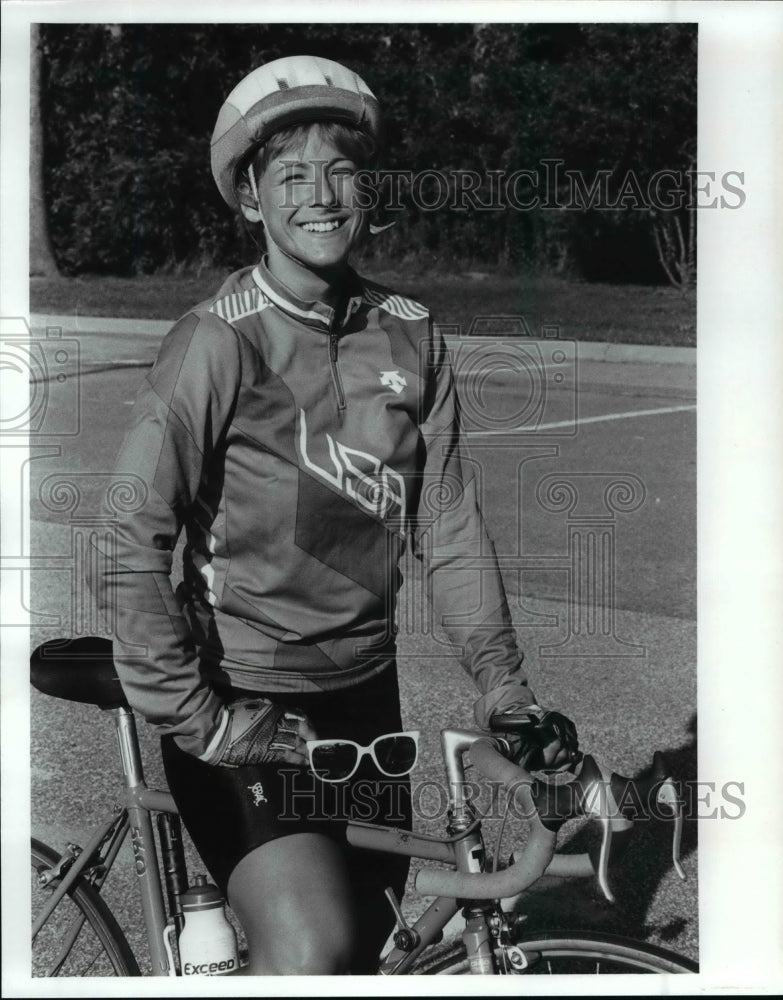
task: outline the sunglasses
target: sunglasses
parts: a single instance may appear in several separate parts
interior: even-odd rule
[[[312,771],[321,781],[332,782],[345,781],[355,774],[363,757],[369,755],[381,773],[390,777],[404,776],[412,771],[417,761],[419,730],[378,736],[369,746],[364,747],[353,741],[341,739],[319,740],[309,740],[306,744]]]

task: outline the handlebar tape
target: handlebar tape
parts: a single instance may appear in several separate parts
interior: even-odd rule
[[[615,902],[608,881],[609,866],[623,854],[632,833],[634,812],[639,805],[648,805],[652,797],[675,821],[673,860],[678,876],[686,878],[678,859],[683,816],[675,783],[666,776],[661,755],[655,754],[652,771],[645,781],[634,781],[603,770],[591,755],[585,755],[578,777],[570,783],[555,785],[540,781],[502,755],[494,741],[481,739],[470,747],[472,761],[485,777],[505,786],[510,795],[509,808],[530,821],[530,833],[521,855],[506,870],[490,873],[469,873],[423,869],[416,875],[415,888],[422,893],[461,899],[500,899],[515,896],[533,884],[544,874],[559,876],[586,876],[595,874],[608,901]],[[586,815],[599,821],[602,830],[601,845],[587,854],[554,856],[558,831],[566,820],[577,815]]]
[[[465,873],[423,869],[416,875],[415,888],[424,895],[436,895],[462,899],[506,898],[517,894],[540,878],[553,860],[558,832],[546,827],[538,816],[532,794],[534,779],[519,767],[504,757],[490,740],[479,740],[471,746],[471,760],[488,779],[504,784],[512,797],[509,806],[531,820],[530,834],[521,858],[506,870],[492,873]]]

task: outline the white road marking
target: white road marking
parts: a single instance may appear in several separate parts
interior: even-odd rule
[[[499,364],[491,367],[476,369],[472,369],[469,367],[455,367],[455,373],[457,377],[466,377],[472,375],[483,375],[506,374],[517,375],[519,370],[514,368],[511,364]],[[553,368],[558,369],[564,369],[564,363],[556,363],[552,362],[544,363],[540,363],[536,362],[534,366],[536,370],[541,370]]]
[[[585,424],[624,419],[696,410],[696,404],[686,405],[606,414],[536,425],[523,426],[506,430],[469,430],[467,435],[487,436],[526,432],[532,433],[566,427],[581,426]]]

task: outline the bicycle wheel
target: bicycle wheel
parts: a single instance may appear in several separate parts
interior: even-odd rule
[[[32,942],[32,973],[33,977],[118,976],[141,976],[140,970],[128,943],[114,917],[96,890],[80,877],[55,908]],[[33,838],[31,844],[32,890],[32,913],[34,918],[51,894],[52,888],[40,886],[39,874],[57,862],[60,854]]]
[[[696,963],[663,948],[613,935],[586,932],[580,933],[554,932],[544,936],[531,934],[519,936],[515,942],[527,957],[528,966],[520,970],[509,968],[499,974],[542,975],[574,974],[683,973],[694,973],[698,971]],[[458,943],[422,960],[414,969],[414,974],[460,975],[470,973],[470,966],[462,943]]]

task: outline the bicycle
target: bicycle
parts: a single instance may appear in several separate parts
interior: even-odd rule
[[[651,777],[643,786],[602,769],[590,755],[584,756],[578,776],[559,785],[534,777],[509,759],[503,730],[514,726],[514,719],[506,719],[494,737],[468,730],[444,729],[440,736],[450,800],[449,821],[445,838],[350,820],[345,835],[357,847],[444,863],[454,870],[425,867],[416,874],[415,888],[423,895],[436,897],[416,921],[409,925],[391,889],[386,892],[396,920],[390,949],[379,961],[378,975],[431,974],[679,973],[698,972],[695,962],[661,947],[600,932],[521,933],[511,914],[505,912],[500,901],[519,895],[545,875],[596,877],[607,898],[612,898],[608,875],[611,863],[634,829],[629,802],[647,801],[674,821],[673,864],[684,879],[678,857],[683,814],[675,783],[663,772],[658,754]],[[179,898],[189,886],[180,823],[171,794],[146,786],[134,717],[115,671],[109,639],[86,637],[73,640],[52,640],[36,648],[31,658],[31,682],[43,694],[94,705],[114,713],[124,787],[119,806],[95,828],[84,848],[69,843],[60,853],[33,838],[31,849],[33,880],[33,976],[141,976],[138,960],[100,892],[125,840],[130,837],[153,975],[181,975],[175,950],[165,944],[184,924]],[[474,807],[465,774],[465,753],[482,774],[504,790],[506,805],[529,821],[531,833],[520,855],[503,867],[485,852],[481,816]],[[557,833],[565,820],[578,814],[590,816],[602,826],[601,846],[597,854],[556,854]],[[461,909],[466,926],[460,942],[440,946],[443,929]]]

